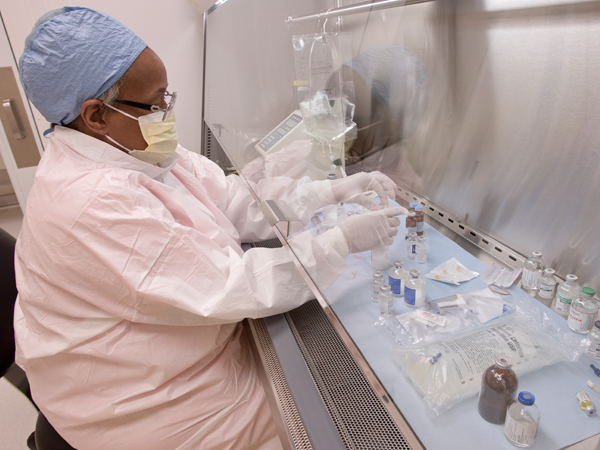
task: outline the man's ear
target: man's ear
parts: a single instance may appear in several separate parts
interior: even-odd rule
[[[108,134],[106,121],[104,119],[105,106],[100,100],[94,99],[86,100],[81,107],[80,118],[90,131],[100,135],[104,135]]]

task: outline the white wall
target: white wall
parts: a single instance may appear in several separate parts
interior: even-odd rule
[[[203,42],[202,15],[191,3],[185,0],[80,0],[75,2],[62,0],[0,0],[0,8],[17,61],[23,51],[25,39],[38,18],[46,12],[67,5],[88,7],[107,13],[123,23],[139,36],[161,57],[167,68],[169,75],[170,89],[177,91],[178,95],[176,110],[180,143],[190,150],[199,152],[201,139],[202,52]],[[35,110],[36,122],[41,134],[48,126],[48,122]],[[210,5],[215,1],[195,0],[196,5]]]

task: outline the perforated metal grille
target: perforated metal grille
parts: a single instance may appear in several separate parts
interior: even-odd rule
[[[253,321],[254,326],[258,343],[263,353],[269,375],[273,384],[287,426],[296,449],[299,450],[313,450],[305,429],[301,420],[290,392],[265,324],[261,318]]]
[[[347,449],[366,450],[411,450],[410,446],[362,372],[316,300],[313,300],[296,309],[285,314],[287,320],[306,362],[312,377],[337,428]]]
[[[283,246],[282,245],[278,238],[274,238],[269,240],[261,241],[262,242],[251,243],[251,246],[254,247],[275,248],[279,248]]]

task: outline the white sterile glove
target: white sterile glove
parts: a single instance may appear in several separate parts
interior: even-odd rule
[[[372,190],[376,192],[380,199],[382,208],[388,208],[388,197],[395,199],[396,194],[395,189],[397,186],[390,178],[378,171],[371,172],[362,172],[343,178],[331,181],[331,188],[337,204],[337,202],[357,203],[373,211],[380,209],[378,204],[364,195],[364,192]]]
[[[346,240],[350,253],[362,252],[391,245],[393,242],[393,238],[397,233],[397,228],[400,224],[400,219],[394,216],[409,214],[404,207],[394,207],[359,215],[354,215],[346,219],[337,225],[342,232]]]

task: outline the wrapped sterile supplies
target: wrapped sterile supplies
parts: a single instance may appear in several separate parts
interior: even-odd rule
[[[439,265],[424,277],[456,285],[464,281],[468,281],[478,276],[479,273],[469,270],[455,258],[451,258],[451,259]]]
[[[473,396],[479,391],[482,374],[498,357],[506,356],[512,361],[514,370],[518,376],[561,361],[576,361],[585,349],[586,341],[566,331],[562,331],[541,311],[526,314],[517,307],[514,313],[485,325],[437,342],[414,345],[403,345],[395,344],[392,348],[392,358],[402,369],[422,396],[433,415],[438,415],[464,399]]]
[[[493,263],[492,266],[483,274],[481,276],[482,281],[488,285],[495,284],[499,286],[507,288],[511,286],[515,281],[522,271],[521,269],[512,270],[500,267],[496,267]]]
[[[460,294],[430,302],[421,307],[399,315],[396,318],[405,331],[396,338],[397,343],[411,345],[409,344],[426,343],[444,339],[453,334],[474,328],[511,313],[515,311],[515,306],[508,302],[500,295],[487,288],[479,290]]]

